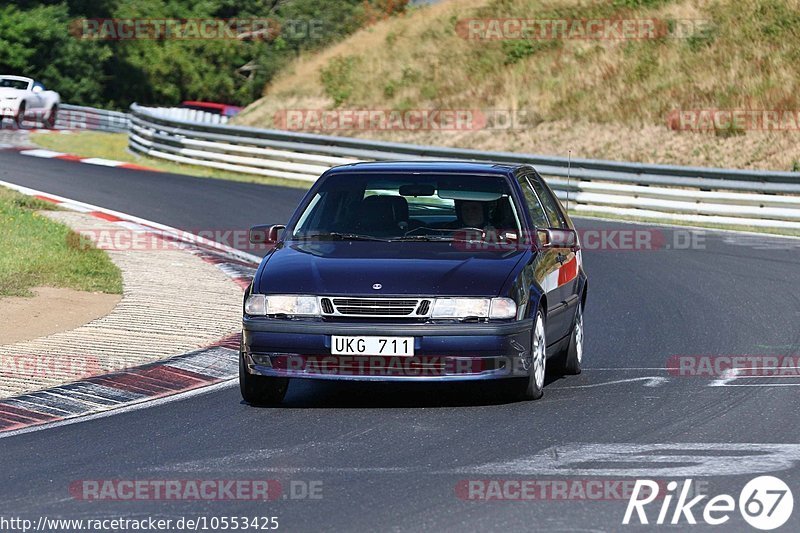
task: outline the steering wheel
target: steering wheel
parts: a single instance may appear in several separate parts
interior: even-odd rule
[[[409,236],[421,231],[425,231],[430,232],[426,234],[434,234],[452,231],[455,231],[453,230],[438,228],[424,226],[420,226],[413,229],[409,230],[404,233],[404,236]]]
[[[484,229],[479,228],[475,227],[464,227],[455,231],[464,232],[476,232],[480,234],[482,239],[486,234],[486,230]]]

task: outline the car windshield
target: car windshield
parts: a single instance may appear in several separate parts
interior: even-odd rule
[[[29,86],[27,81],[8,78],[0,78],[0,88],[8,88],[24,90]]]
[[[294,239],[317,239],[433,241],[450,241],[460,239],[497,239],[516,238],[520,233],[518,211],[512,199],[509,185],[503,176],[449,175],[394,175],[336,174],[327,177],[298,220],[292,235]]]

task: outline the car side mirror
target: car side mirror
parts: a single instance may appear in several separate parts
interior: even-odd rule
[[[266,244],[267,245],[274,244],[278,241],[280,232],[281,230],[285,229],[286,225],[258,225],[250,228],[249,233],[249,240],[251,244],[258,245]]]
[[[42,86],[38,85],[34,85],[32,88],[32,92],[36,94],[41,93],[43,90]]]
[[[575,230],[569,229],[550,228],[548,229],[537,229],[537,238],[539,247],[544,249],[555,248],[563,248],[578,249],[578,238]]]

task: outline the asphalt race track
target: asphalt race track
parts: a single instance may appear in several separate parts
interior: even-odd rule
[[[677,357],[800,354],[800,296],[796,288],[800,266],[800,240],[710,232],[691,235],[687,231],[579,219],[580,228],[587,231],[640,230],[656,235],[660,250],[621,250],[585,244],[584,259],[590,283],[585,319],[587,339],[583,375],[571,377],[550,376],[543,400],[527,403],[509,403],[500,387],[294,382],[282,408],[252,408],[242,403],[235,382],[209,393],[111,416],[0,439],[0,516],[63,518],[277,516],[283,531],[423,530],[616,531],[645,529],[621,524],[628,500],[611,495],[602,499],[551,496],[532,501],[478,501],[465,496],[470,481],[546,480],[575,482],[650,479],[659,481],[692,479],[707,495],[730,494],[737,500],[744,484],[758,475],[777,475],[800,497],[800,443],[799,378],[679,376],[665,368]],[[251,224],[285,222],[304,191],[38,159],[0,150],[0,179],[186,229],[245,229]],[[81,501],[69,489],[80,480],[143,480],[279,480],[283,491],[274,501]],[[694,526],[692,530],[754,531],[736,511],[724,527]],[[781,531],[800,531],[798,510]],[[647,507],[651,523],[656,520],[660,502]],[[688,237],[696,239],[690,249],[674,249]],[[695,519],[702,523],[702,503],[694,508]],[[679,529],[689,527],[683,517]]]

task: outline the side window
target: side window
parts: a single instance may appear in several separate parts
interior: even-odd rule
[[[519,177],[519,183],[524,194],[525,200],[527,206],[534,225],[538,228],[546,228],[550,226],[550,224],[543,208],[537,196],[531,187],[526,177]]]
[[[556,204],[556,200],[536,176],[525,178],[533,188],[542,204],[550,222],[549,227],[558,228],[567,228],[566,222]]]

